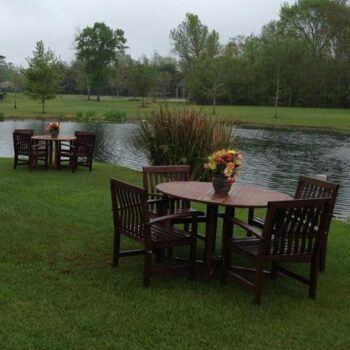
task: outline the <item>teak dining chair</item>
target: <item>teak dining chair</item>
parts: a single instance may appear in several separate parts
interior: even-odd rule
[[[69,143],[69,144],[61,142],[59,144],[59,154],[58,167],[60,170],[62,162],[67,161],[69,166],[73,172],[76,170],[79,165],[82,166],[88,167],[90,172],[92,170],[92,166],[94,147],[95,145],[96,133],[92,132],[84,131],[75,131],[76,140]]]
[[[222,269],[222,283],[226,283],[227,275],[252,291],[256,304],[260,304],[263,278],[263,268],[265,263],[272,263],[271,277],[275,278],[279,272],[303,282],[309,286],[309,297],[315,299],[321,249],[324,243],[331,218],[333,202],[331,198],[323,199],[306,199],[269,202],[262,233],[256,228],[229,216],[225,216],[224,221],[222,256],[223,254]],[[230,265],[231,252],[254,262],[255,268],[253,281],[245,278],[237,271],[244,270]],[[280,265],[285,262],[298,263],[310,263],[309,279]],[[235,224],[251,233],[252,237],[238,239],[232,238],[232,229]]]
[[[339,185],[326,181],[315,178],[304,176],[300,176],[298,182],[296,190],[294,195],[294,199],[306,199],[323,198],[330,197],[332,200],[331,213],[333,214],[335,204],[339,187]],[[321,250],[320,267],[320,272],[325,270],[328,235],[331,222],[330,220],[327,229],[327,233],[326,237],[324,241],[324,245]],[[248,224],[262,228],[264,225],[264,220],[260,218],[254,216],[254,208],[250,208],[248,216]]]
[[[196,213],[185,213],[171,214],[164,216],[150,219],[149,212],[147,190],[116,180],[110,179],[113,210],[114,228],[113,266],[117,268],[120,257],[144,254],[144,286],[149,287],[151,275],[170,273],[180,269],[189,269],[191,279],[195,279],[196,238],[197,226]],[[190,246],[190,261],[188,265],[177,266],[161,268],[154,268],[152,262],[152,254],[164,248],[172,248],[182,246]],[[125,251],[120,252],[121,236],[124,235],[140,243],[143,247],[139,250]],[[179,218],[192,215],[191,231],[186,231],[180,230],[170,225],[170,221]]]
[[[147,190],[149,207],[151,215],[158,215],[164,201],[164,196],[156,190],[156,185],[161,183],[175,181],[190,181],[190,165],[166,165],[164,166],[147,166],[143,167],[143,187]],[[170,213],[180,213],[183,211],[196,211],[195,209],[191,208],[191,204],[188,200],[172,198],[168,198],[167,207]],[[185,229],[187,229],[192,220],[191,216],[183,217],[173,220],[173,224],[184,224]],[[197,210],[197,222],[202,223],[206,222],[207,219],[205,213]],[[197,238],[204,239],[201,235],[197,235]]]
[[[28,165],[30,171],[37,166],[38,161],[44,161],[45,168],[48,169],[48,147],[47,143],[36,143],[31,139],[32,133],[27,129],[23,132],[22,130],[13,132],[14,154],[14,169],[16,169],[18,165]]]

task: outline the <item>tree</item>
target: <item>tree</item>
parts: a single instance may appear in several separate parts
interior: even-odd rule
[[[23,71],[25,79],[25,85],[30,97],[36,100],[40,100],[42,104],[42,113],[45,113],[45,100],[55,98],[61,79],[58,66],[58,61],[53,52],[49,48],[46,52],[42,40],[36,43],[36,48],[33,52],[33,56],[31,59],[27,58],[28,68]]]
[[[115,59],[118,51],[123,52],[126,47],[126,40],[124,36],[124,31],[120,29],[114,30],[114,31],[102,22],[97,22],[91,27],[87,27],[75,37],[77,58],[83,63],[89,83],[96,91],[98,102],[100,99],[100,95],[103,88],[107,85],[112,67],[111,66]]]
[[[146,106],[145,105],[145,98],[154,86],[156,80],[157,74],[155,67],[149,63],[148,59],[145,56],[143,59],[131,64],[129,74],[129,86],[132,91],[142,97],[142,107]]]
[[[210,33],[207,26],[203,25],[197,16],[193,14],[187,13],[186,18],[176,29],[171,30],[170,35],[173,46],[173,52],[179,55],[184,72],[189,72],[192,68],[193,65],[196,60],[205,57],[215,57],[220,51],[219,36],[217,32],[213,30]]]
[[[191,93],[192,98],[196,100],[196,101],[201,100],[203,101],[203,98],[211,100],[213,108],[213,115],[216,111],[216,107],[217,99],[225,95],[227,90],[226,89],[226,84],[225,73],[222,57],[212,59],[208,58],[204,58],[198,61],[194,64],[192,72],[188,75],[188,88]]]

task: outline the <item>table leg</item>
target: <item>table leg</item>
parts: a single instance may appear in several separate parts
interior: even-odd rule
[[[222,232],[222,250],[221,254],[224,259],[226,269],[230,265],[231,255],[227,250],[226,252],[224,248],[225,246],[225,239],[232,239],[233,233],[233,223],[230,221],[224,220]],[[225,210],[225,215],[234,218],[235,214],[235,208],[231,207],[226,207]]]
[[[55,141],[55,148],[54,152],[55,156],[54,161],[54,166],[56,170],[59,170],[59,157],[60,141],[56,140]]]
[[[49,164],[49,168],[52,168],[53,159],[52,155],[53,151],[53,146],[51,141],[48,141],[48,155],[49,159],[48,160]]]
[[[218,209],[218,205],[208,204],[207,207],[207,219],[205,237],[205,242],[204,265],[204,281],[210,281],[213,270],[213,260],[212,262],[213,254],[214,240],[216,236],[217,223]]]

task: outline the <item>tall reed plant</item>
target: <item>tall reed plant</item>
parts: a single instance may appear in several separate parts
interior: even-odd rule
[[[171,165],[188,164],[191,168],[191,179],[204,180],[208,177],[204,169],[203,164],[211,153],[216,150],[224,148],[231,148],[235,145],[234,125],[235,123],[231,121],[225,121],[202,114],[201,110],[193,107],[175,108],[171,108],[167,105],[160,105],[151,111],[150,117],[146,120],[139,120],[139,131],[135,137],[135,141],[136,145],[144,150],[147,156],[149,163],[153,165]]]

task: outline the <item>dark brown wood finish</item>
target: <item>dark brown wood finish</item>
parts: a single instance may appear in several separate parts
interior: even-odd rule
[[[28,165],[30,171],[32,168],[37,166],[38,161],[43,161],[46,169],[48,165],[48,147],[47,143],[38,143],[32,139],[32,133],[27,129],[23,132],[22,130],[13,132],[14,154],[14,169],[16,169],[18,165]]]
[[[15,129],[14,132],[26,133],[27,134],[33,135],[33,129]]]
[[[92,166],[94,147],[95,145],[96,133],[92,132],[84,131],[76,131],[75,134],[76,139],[68,143],[64,142],[59,143],[59,161],[58,166],[60,169],[62,162],[68,162],[68,166],[72,169],[73,173],[76,170],[77,166],[84,166],[89,168],[89,171],[92,171]]]
[[[77,138],[74,136],[66,136],[58,135],[57,137],[53,137],[49,135],[35,135],[30,138],[35,142],[45,141],[48,145],[48,150],[49,166],[54,168],[57,169],[59,168],[59,154],[60,144],[63,142],[71,142],[75,140]]]
[[[204,278],[205,281],[209,281],[211,277],[213,269],[213,251],[216,234],[218,211],[218,206],[225,206],[228,213],[233,213],[234,208],[266,207],[268,201],[290,199],[290,196],[273,191],[265,189],[259,187],[236,184],[233,185],[228,195],[216,194],[213,189],[212,183],[204,182],[183,181],[181,182],[171,182],[159,184],[155,187],[158,191],[169,196],[207,204],[207,222],[205,234]]]
[[[111,189],[113,210],[114,228],[113,263],[114,267],[118,267],[119,257],[144,254],[144,287],[150,286],[150,279],[153,274],[159,274],[170,273],[180,269],[188,268],[190,272],[190,278],[194,280],[195,276],[196,240],[197,226],[196,213],[192,213],[184,212],[180,214],[171,214],[164,216],[151,219],[149,215],[148,196],[146,190],[111,178]],[[164,248],[173,248],[180,246],[190,246],[190,261],[189,265],[163,268],[154,268],[152,262],[152,254]],[[120,251],[120,243],[121,235],[125,235],[143,245],[142,249],[130,251]],[[180,230],[170,225],[171,220],[190,215],[192,216],[191,231],[186,231]]]
[[[143,186],[146,190],[148,194],[150,211],[152,215],[159,215],[161,208],[166,207],[169,209],[170,213],[176,213],[185,210],[196,210],[191,208],[191,204],[189,200],[174,198],[170,199],[158,191],[156,187],[160,183],[176,181],[190,181],[190,165],[168,165],[166,166],[151,166],[143,167]],[[191,216],[183,217],[174,221],[173,224],[185,224],[184,228],[187,229],[192,220]],[[205,213],[201,212],[198,212],[197,221],[199,223],[205,223],[207,219]],[[197,235],[198,238],[204,240],[204,237]],[[164,199],[168,199],[166,204],[164,203]]]
[[[222,283],[225,283],[227,275],[252,291],[256,303],[261,304],[261,295],[264,264],[268,262],[272,264],[272,278],[276,277],[278,271],[309,285],[309,297],[315,299],[316,295],[319,262],[321,251],[331,216],[333,203],[331,198],[323,199],[306,199],[269,202],[264,226],[262,232],[253,226],[244,223],[230,215],[226,215],[223,235],[222,262]],[[231,253],[242,256],[254,262],[255,266],[253,282],[237,272],[237,268],[233,268],[230,264]],[[308,278],[280,266],[283,262],[302,263],[310,263],[310,273]],[[250,232],[252,237],[236,239],[232,237],[232,225],[237,225]]]
[[[300,176],[298,182],[296,190],[294,195],[294,199],[305,199],[324,198],[328,198],[328,197],[332,199],[332,215],[334,208],[335,204],[339,187],[339,185],[326,181],[318,179],[305,176]],[[320,272],[325,270],[328,236],[331,222],[330,220],[327,229],[327,233],[326,237],[324,241],[324,245],[321,250],[320,267]],[[248,224],[262,228],[264,225],[264,220],[260,218],[254,216],[254,208],[250,208],[248,216]]]

